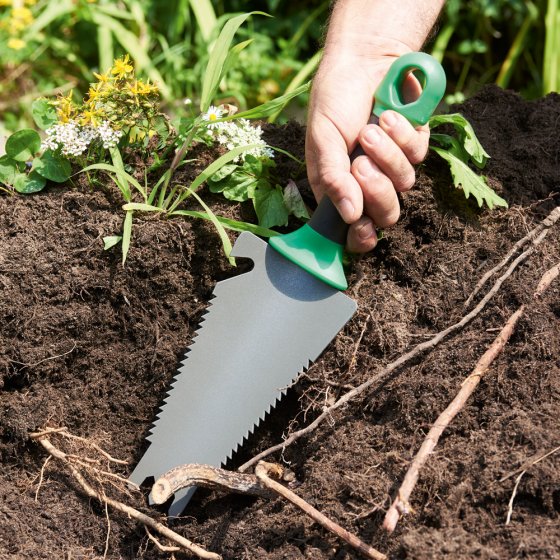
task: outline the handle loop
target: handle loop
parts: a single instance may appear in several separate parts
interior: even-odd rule
[[[444,70],[437,60],[427,53],[413,52],[401,56],[392,64],[376,91],[373,112],[378,118],[386,110],[390,109],[399,113],[415,126],[425,125],[444,95],[446,84],[446,78]],[[423,75],[424,83],[422,93],[418,99],[410,103],[403,103],[401,92],[403,83],[408,74],[416,69]]]

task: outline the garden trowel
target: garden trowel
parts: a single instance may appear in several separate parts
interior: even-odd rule
[[[182,363],[148,437],[150,445],[130,477],[133,482],[141,485],[149,476],[157,478],[169,469],[185,463],[195,463],[219,466],[237,449],[279,400],[300,372],[318,357],[355,312],[357,303],[342,293],[347,286],[342,265],[342,256],[348,227],[341,219],[331,201],[324,196],[311,220],[300,229],[288,234],[272,237],[268,244],[251,233],[244,232],[238,237],[231,254],[237,257],[249,257],[255,264],[251,271],[218,283],[206,314],[186,357]],[[431,56],[421,53],[411,53],[396,59],[376,92],[373,119],[388,109],[396,110],[416,126],[425,124],[443,96],[445,85],[445,76],[441,67]],[[424,77],[423,93],[418,100],[407,104],[402,101],[400,91],[404,78],[415,69]],[[175,494],[169,515],[179,515],[195,489],[185,489]]]

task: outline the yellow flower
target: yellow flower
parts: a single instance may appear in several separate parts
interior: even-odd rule
[[[149,95],[153,93],[158,93],[159,89],[155,84],[151,84],[149,80],[145,83],[139,80],[137,83],[138,92],[142,95]]]
[[[90,104],[94,102],[102,93],[102,89],[103,85],[102,83],[96,83],[98,84],[94,84],[89,88],[88,93],[88,98],[87,103]]]
[[[23,24],[28,25],[32,23],[34,19],[33,15],[30,9],[25,7],[16,7],[11,10],[11,17],[15,20],[20,20]]]
[[[72,100],[73,90],[71,90],[66,97],[62,95],[59,95],[57,101],[53,103],[57,106],[57,113],[59,120],[63,123],[67,123],[75,117],[76,112],[76,108]]]
[[[132,73],[134,69],[130,62],[129,56],[127,53],[125,56],[115,60],[111,73],[115,75],[119,78],[126,77],[127,74]]]
[[[12,4],[12,0],[0,0],[0,7],[11,6]]]
[[[93,73],[95,77],[98,81],[100,83],[107,83],[109,82],[111,78],[109,75],[109,71],[107,71],[107,72],[103,74],[99,74],[94,72]]]
[[[32,6],[36,4],[36,0],[24,0],[24,4],[30,6]]]
[[[105,116],[103,111],[99,109],[87,109],[82,112],[80,122],[81,125],[87,125],[91,124],[93,126],[98,126],[101,119]]]
[[[11,49],[15,50],[19,50],[23,49],[26,45],[26,42],[21,39],[17,38],[10,38],[8,41],[7,46]]]

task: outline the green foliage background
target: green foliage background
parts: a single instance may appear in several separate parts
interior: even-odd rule
[[[261,10],[273,17],[254,16],[240,29],[238,42],[252,41],[239,55],[226,79],[220,84],[219,99],[246,109],[275,97],[286,90],[307,80],[315,69],[330,3],[324,0],[250,0],[45,0],[24,2],[34,18],[14,33],[10,0],[2,0],[0,4],[0,128],[0,135],[31,124],[31,102],[42,94],[47,96],[74,89],[82,95],[94,79],[93,73],[109,69],[114,58],[128,52],[134,60],[139,75],[151,78],[159,83],[169,111],[176,114],[182,112],[185,98],[198,102],[209,52],[226,14]],[[448,76],[448,101],[459,101],[473,94],[481,85],[492,82],[514,89],[531,98],[558,89],[560,0],[449,0],[425,49],[441,60]],[[304,119],[305,96],[291,105],[287,115]],[[9,39],[18,38],[26,46],[15,49],[8,47]]]

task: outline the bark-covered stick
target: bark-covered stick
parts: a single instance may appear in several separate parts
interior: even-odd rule
[[[383,525],[388,532],[393,532],[401,516],[409,512],[410,508],[408,501],[418,479],[420,470],[426,462],[436,446],[441,435],[445,429],[462,408],[496,357],[502,350],[509,339],[519,319],[525,310],[522,305],[509,319],[490,347],[477,363],[473,371],[464,381],[459,392],[450,404],[436,420],[425,439],[418,453],[409,468],[393,502],[386,514]]]
[[[264,485],[289,501],[298,507],[311,518],[325,528],[342,539],[363,555],[374,560],[387,560],[385,555],[361,540],[357,536],[340,526],[320,512],[303,499],[287,488],[278,482],[270,478],[269,474],[277,469],[277,465],[260,461],[255,468],[255,475]]]

